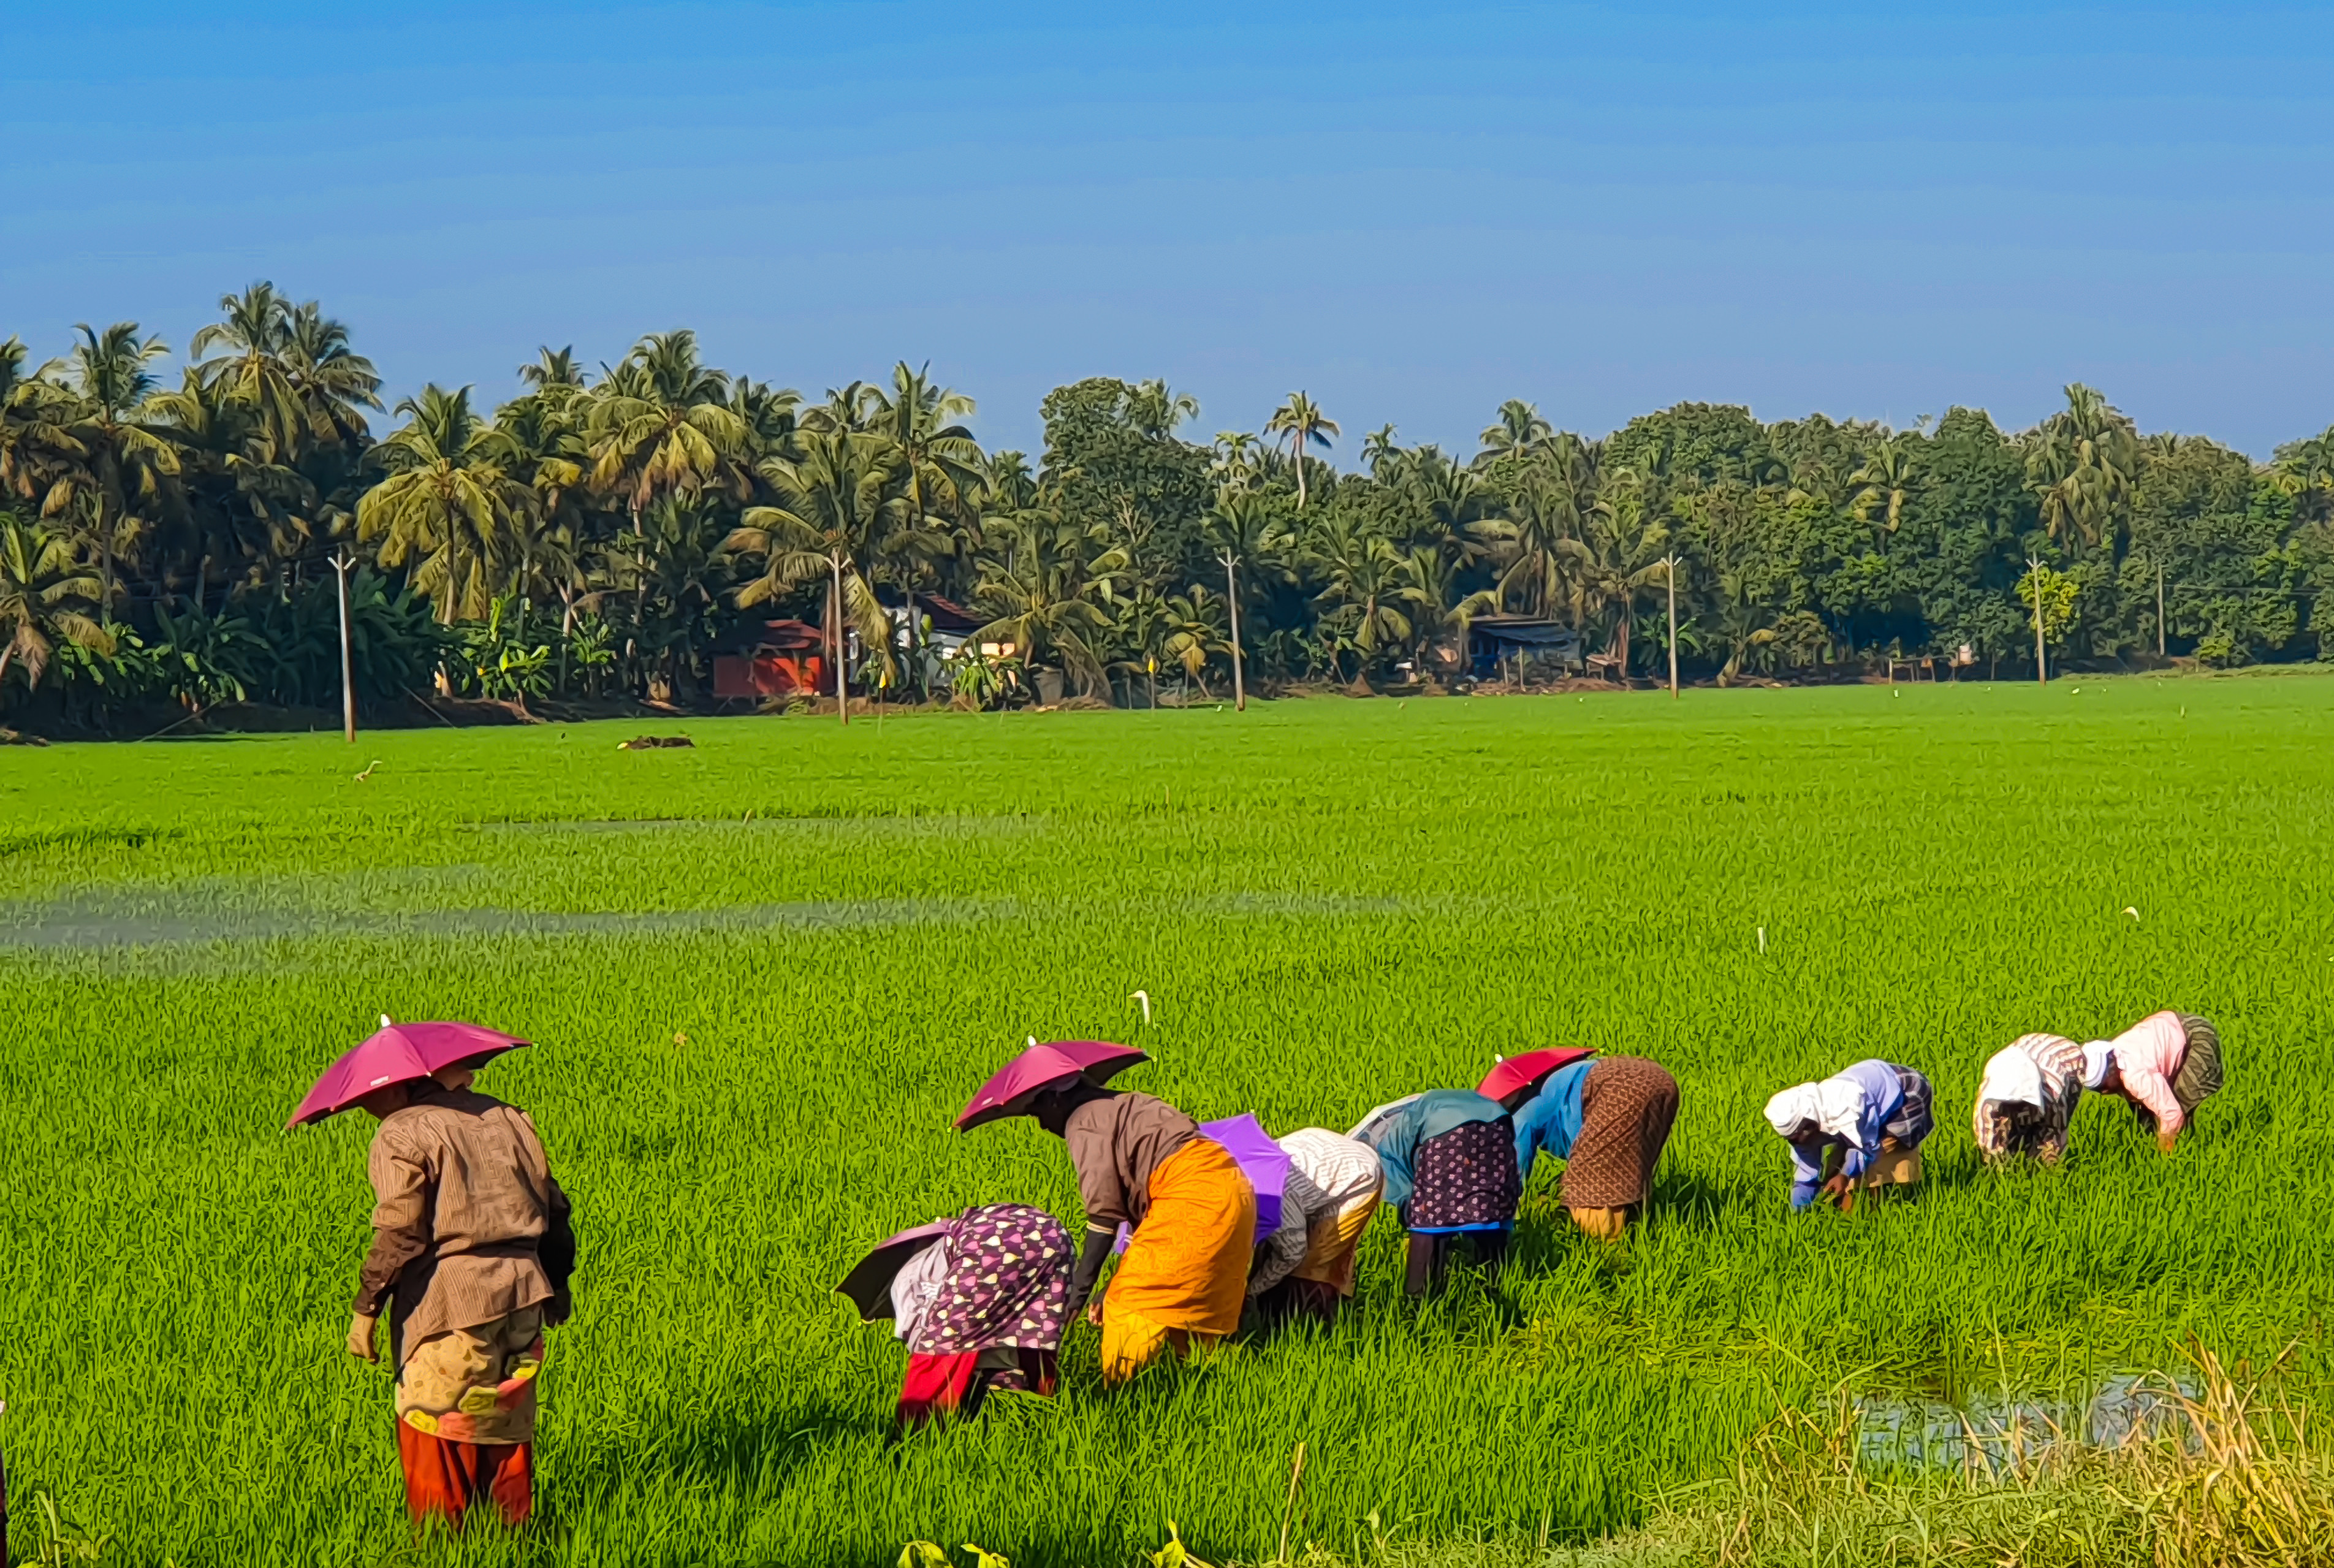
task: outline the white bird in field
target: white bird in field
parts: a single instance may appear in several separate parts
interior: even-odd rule
[[[2122,912],[2134,919],[2136,924],[2141,918],[2138,911],[2134,906],[2126,906]]]
[[[356,781],[363,781],[369,779],[379,765],[379,760],[372,760],[363,770],[353,776]]]
[[[1138,990],[1131,994],[1130,999],[1138,1001],[1141,1006],[1143,1023],[1147,1028],[1152,1022],[1152,1002],[1146,991]]]

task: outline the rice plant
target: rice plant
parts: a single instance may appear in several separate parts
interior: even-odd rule
[[[1489,1541],[1521,1552],[1624,1532],[1677,1488],[1724,1479],[1778,1416],[1857,1397],[2079,1396],[2114,1375],[2177,1364],[2191,1341],[2310,1390],[2327,1382],[2334,1129],[2310,1112],[2326,1076],[2334,682],[2276,680],[1720,692],[1655,701],[1289,702],[1235,711],[897,718],[879,730],[763,719],[690,722],[693,749],[618,751],[625,726],[298,737],[16,751],[0,761],[0,1115],[9,1176],[0,1186],[0,1437],[19,1496],[44,1494],[121,1561],[372,1563],[406,1549],[386,1377],[341,1349],[370,1204],[358,1118],[286,1136],[281,1123],[316,1071],[381,1015],[470,1018],[534,1038],[481,1082],[534,1111],[579,1212],[579,1315],[550,1348],[536,1528],[414,1547],[442,1563],[892,1563],[907,1542],[977,1543],[1021,1567],[1133,1563],[1173,1539],[1210,1563]],[[1360,1308],[1334,1329],[1255,1339],[1104,1396],[1088,1329],[1073,1331],[1059,1399],[999,1399],[979,1423],[885,1443],[902,1352],[830,1289],[873,1240],[977,1201],[1076,1205],[1061,1147],[1025,1123],[957,1135],[949,1121],[980,1078],[1029,1037],[1130,1039],[1155,1059],[1123,1079],[1194,1112],[1339,1128],[1395,1093],[1476,1080],[1498,1053],[1567,1041],[1657,1058],[1680,1078],[1684,1101],[1647,1226],[1617,1251],[1571,1234],[1540,1174],[1502,1288],[1403,1303],[1390,1217],[1365,1242]],[[2231,1080],[2175,1157],[2161,1158],[2118,1105],[2087,1104],[2062,1169],[1981,1170],[1967,1100],[1986,1054],[2030,1027],[2101,1034],[2169,1004],[2220,1022]],[[1847,1215],[1787,1214],[1783,1152],[1758,1113],[1771,1089],[1875,1054],[1928,1070],[1941,1099],[1924,1186]]]

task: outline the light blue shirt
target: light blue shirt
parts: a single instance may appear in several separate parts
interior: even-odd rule
[[[1529,1101],[1515,1113],[1516,1152],[1520,1180],[1528,1185],[1536,1157],[1543,1152],[1557,1159],[1567,1159],[1582,1127],[1585,1079],[1596,1061],[1589,1060],[1573,1063],[1550,1075]]]
[[[1447,1089],[1422,1093],[1358,1132],[1358,1140],[1371,1147],[1380,1158],[1385,1180],[1383,1202],[1394,1209],[1407,1203],[1414,1187],[1413,1166],[1418,1147],[1426,1141],[1470,1123],[1493,1121],[1508,1114],[1499,1103],[1472,1090]]]
[[[1836,1143],[1847,1146],[1840,1173],[1852,1182],[1863,1176],[1870,1160],[1877,1156],[1884,1126],[1897,1114],[1904,1101],[1903,1083],[1896,1066],[1877,1058],[1855,1063],[1828,1081],[1845,1080],[1857,1086],[1859,1104],[1852,1136],[1843,1137],[1827,1132],[1815,1137],[1789,1143],[1793,1164],[1792,1207],[1804,1209],[1813,1202],[1824,1180],[1822,1170],[1826,1151]]]

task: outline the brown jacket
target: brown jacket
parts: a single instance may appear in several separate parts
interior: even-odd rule
[[[1063,1134],[1077,1178],[1088,1228],[1114,1231],[1121,1223],[1139,1227],[1148,1211],[1150,1177],[1164,1160],[1201,1136],[1196,1123],[1185,1113],[1153,1097],[1135,1092],[1104,1091],[1069,1112]]]
[[[377,1315],[384,1297],[393,1298],[391,1327],[393,1360],[401,1367],[408,1347],[450,1331],[478,1326],[541,1302],[553,1321],[565,1317],[574,1250],[568,1200],[550,1174],[541,1141],[526,1114],[483,1093],[438,1090],[383,1118],[370,1148],[369,1173],[379,1201],[371,1217],[376,1237],[363,1266],[354,1310]]]

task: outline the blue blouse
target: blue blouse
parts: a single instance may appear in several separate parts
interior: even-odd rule
[[[1852,1183],[1863,1176],[1870,1159],[1877,1157],[1883,1127],[1896,1115],[1904,1101],[1903,1083],[1896,1068],[1884,1060],[1873,1059],[1856,1063],[1835,1076],[1835,1080],[1847,1080],[1857,1087],[1860,1101],[1852,1137],[1824,1135],[1789,1144],[1793,1164],[1792,1208],[1809,1207],[1822,1186],[1825,1154],[1835,1143],[1847,1146],[1840,1173]]]
[[[1358,1140],[1371,1147],[1382,1162],[1385,1181],[1383,1202],[1394,1209],[1408,1202],[1414,1186],[1413,1165],[1417,1148],[1426,1141],[1470,1123],[1496,1120],[1509,1114],[1500,1103],[1471,1090],[1441,1089],[1420,1094],[1357,1132]]]
[[[1543,1152],[1557,1159],[1567,1159],[1582,1126],[1585,1081],[1595,1062],[1594,1059],[1575,1062],[1549,1076],[1531,1099],[1515,1113],[1516,1154],[1520,1180],[1528,1185],[1536,1156]]]

